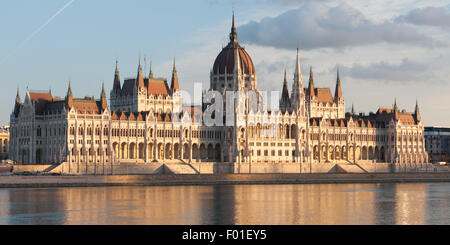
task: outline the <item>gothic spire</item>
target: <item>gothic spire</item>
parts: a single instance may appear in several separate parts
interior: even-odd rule
[[[65,99],[66,107],[69,109],[73,107],[73,96],[71,88],[71,82],[69,79],[69,82],[67,94]]]
[[[421,121],[421,117],[420,115],[418,103],[417,98],[416,100],[416,104],[415,108],[414,115],[416,122],[417,122]]]
[[[107,100],[105,91],[104,87],[104,83],[102,83],[101,101],[102,110],[104,111],[107,107]]]
[[[114,78],[113,87],[113,92],[117,93],[121,91],[121,86],[119,70],[118,65],[118,61],[116,58],[116,65]]]
[[[178,78],[176,68],[176,61],[174,57],[173,67],[172,78],[171,85],[171,89],[172,93],[179,90]]]
[[[352,102],[351,115],[355,115],[354,105]]]
[[[285,69],[284,75],[284,79],[282,91],[282,96],[280,102],[280,108],[283,113],[290,108],[290,104],[291,105],[289,96],[287,80],[286,75],[286,71]]]
[[[14,109],[14,113],[17,118],[18,115],[20,110],[21,98],[20,100],[19,88],[17,88],[17,93],[15,103]]]
[[[19,88],[17,88],[16,100],[16,104],[20,104],[21,102],[19,90]]]
[[[314,84],[313,79],[313,75],[312,66],[310,66],[310,72],[309,83],[307,91],[307,94],[310,98],[315,96]]]
[[[395,99],[394,102],[394,118],[395,120],[399,120],[399,113],[396,101],[396,97]]]
[[[301,106],[303,88],[302,77],[300,65],[299,49],[297,47],[296,60],[296,64],[295,68],[294,79],[291,97],[291,104],[293,108],[297,109]]]
[[[336,102],[340,99],[342,98],[342,93],[340,80],[339,73],[339,67],[337,70],[337,71],[336,89],[335,90],[335,100]]]
[[[297,48],[296,65],[295,70],[294,81],[296,81],[297,82],[299,86],[303,87],[302,80],[302,76],[300,64],[299,49]]]
[[[141,57],[139,55],[139,62],[137,78],[136,77],[135,86],[138,86],[136,87],[140,88],[145,86],[144,83],[142,71],[141,61]]]

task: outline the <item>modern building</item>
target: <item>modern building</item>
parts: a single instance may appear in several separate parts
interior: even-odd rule
[[[117,61],[109,105],[103,86],[99,101],[92,97],[76,98],[72,93],[70,80],[65,98],[54,97],[51,92],[27,91],[23,103],[18,92],[13,113],[10,118],[11,132],[10,152],[12,160],[27,163],[52,163],[65,162],[98,164],[108,162],[132,162],[145,163],[167,161],[241,163],[273,162],[279,164],[302,163],[312,165],[319,163],[331,163],[386,162],[395,167],[408,166],[420,166],[428,162],[428,155],[425,150],[424,129],[417,102],[413,113],[398,109],[396,102],[392,108],[379,108],[377,112],[368,115],[345,112],[345,102],[338,70],[334,95],[329,88],[316,87],[312,67],[309,74],[308,86],[304,87],[299,53],[297,49],[295,70],[292,89],[288,89],[286,73],[279,83],[282,90],[278,108],[264,110],[266,101],[263,92],[257,86],[257,73],[249,53],[239,44],[233,15],[233,20],[229,42],[216,57],[210,72],[210,89],[204,93],[203,106],[182,106],[182,99],[175,62],[170,83],[165,79],[153,77],[151,66],[149,76],[143,74],[140,59],[136,78],[121,80]],[[213,110],[210,119],[220,123],[208,126],[203,121]],[[224,98],[233,93],[232,100],[223,100],[223,104],[216,103],[219,96]],[[249,102],[256,102],[257,107],[252,107]],[[207,98],[209,93],[213,99]]]
[[[8,159],[9,155],[9,126],[2,126],[4,127],[0,127],[0,160],[4,160]]]
[[[424,131],[425,139],[425,146],[430,158],[430,162],[436,163],[437,162],[445,162],[450,163],[450,128],[446,127],[425,127],[425,133]]]

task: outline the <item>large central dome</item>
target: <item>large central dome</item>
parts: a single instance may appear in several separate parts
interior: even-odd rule
[[[234,21],[234,14],[233,17],[233,21],[230,36],[230,41],[227,46],[222,49],[222,50],[216,58],[213,67],[213,74],[225,74],[225,72],[228,74],[232,74],[234,71],[236,49],[239,56],[240,66],[243,73],[249,75],[255,75],[255,69],[252,61],[250,57],[243,47],[240,46],[237,41],[237,35],[235,26]]]

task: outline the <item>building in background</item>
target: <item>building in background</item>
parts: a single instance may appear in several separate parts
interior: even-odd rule
[[[283,81],[278,82],[282,90],[279,107],[268,111],[250,107],[248,96],[239,96],[232,101],[234,105],[223,104],[224,117],[222,121],[233,120],[233,125],[205,126],[201,119],[214,104],[212,100],[203,98],[203,107],[190,106],[181,108],[181,113],[177,113],[182,101],[175,61],[170,86],[166,79],[154,78],[152,69],[147,76],[143,74],[140,59],[136,77],[121,82],[117,61],[109,105],[103,87],[99,101],[91,97],[75,98],[72,93],[70,81],[65,99],[52,96],[50,91],[27,91],[23,104],[18,91],[14,109],[10,117],[11,133],[11,159],[22,163],[49,163],[68,162],[78,164],[102,164],[114,162],[130,162],[143,163],[164,161],[199,162],[218,162],[234,164],[269,163],[298,164],[308,166],[320,163],[390,163],[394,168],[421,167],[429,161],[425,149],[423,124],[417,102],[413,113],[398,109],[396,101],[390,108],[379,108],[377,112],[368,115],[345,112],[345,103],[338,70],[334,95],[329,88],[318,88],[310,67],[308,88],[303,86],[300,57],[297,51],[292,90],[288,90],[286,72]],[[257,73],[249,53],[239,44],[233,15],[233,20],[229,42],[217,56],[210,72],[210,91],[221,95],[225,98],[228,92],[252,92],[258,102],[266,103],[257,85]],[[230,119],[226,110],[233,111]]]
[[[9,137],[10,139],[9,130],[9,126],[4,126],[0,128],[0,161],[8,159],[9,155]]]
[[[434,163],[439,162],[445,162],[450,163],[450,127],[425,127],[425,143],[426,149],[429,155],[430,161]]]

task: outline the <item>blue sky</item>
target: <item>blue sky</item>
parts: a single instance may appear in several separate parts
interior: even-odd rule
[[[303,79],[306,85],[309,74],[309,65],[313,65],[316,87],[334,87],[336,67],[340,67],[343,92],[348,108],[354,103],[356,111],[376,111],[379,106],[391,106],[395,96],[400,107],[412,111],[417,98],[425,124],[450,126],[450,85],[448,81],[450,61],[450,5],[448,0],[421,1],[409,0],[388,1],[328,0],[313,1],[301,0],[235,0],[159,1],[75,0],[31,39],[26,39],[70,0],[35,0],[0,1],[0,82],[2,86],[0,93],[0,124],[8,124],[18,86],[23,100],[27,86],[31,90],[52,90],[53,96],[64,96],[70,78],[75,96],[82,97],[89,95],[99,96],[103,81],[108,92],[111,87],[114,73],[115,59],[119,59],[121,78],[135,77],[139,55],[147,57],[146,71],[152,59],[154,75],[170,78],[173,58],[176,56],[180,87],[191,92],[193,82],[209,83],[209,72],[216,56],[227,42],[233,5],[236,13],[239,42],[246,47],[254,62],[258,73],[258,87],[262,90],[281,90],[284,68],[292,78],[296,46],[300,46],[302,63]]]

